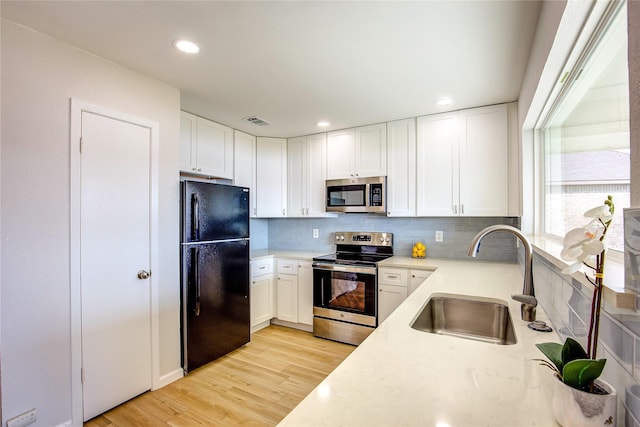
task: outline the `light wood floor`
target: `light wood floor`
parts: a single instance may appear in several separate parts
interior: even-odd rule
[[[342,361],[354,350],[353,346],[316,338],[310,333],[279,326],[272,325],[252,335],[251,343],[192,372],[187,376],[156,391],[146,393],[115,408],[85,423],[86,427],[163,426],[230,426],[237,425],[260,426],[274,426],[280,421]]]

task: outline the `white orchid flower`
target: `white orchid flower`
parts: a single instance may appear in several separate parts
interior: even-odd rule
[[[604,249],[604,244],[600,239],[604,233],[605,227],[598,220],[601,213],[601,209],[593,209],[584,214],[596,215],[589,217],[596,218],[586,225],[586,226],[570,230],[565,236],[563,243],[563,249],[561,253],[561,258],[566,261],[573,262],[561,272],[565,274],[571,274],[579,270],[583,263],[590,257],[601,253]]]

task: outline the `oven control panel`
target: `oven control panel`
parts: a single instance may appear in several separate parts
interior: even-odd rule
[[[347,244],[356,245],[379,246],[387,246],[391,247],[393,244],[393,233],[375,232],[335,232],[335,242],[339,244],[349,245]]]

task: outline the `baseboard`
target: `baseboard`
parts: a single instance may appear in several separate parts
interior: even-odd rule
[[[250,332],[252,334],[256,332],[269,326],[270,324],[270,320],[267,320],[259,324],[255,325],[251,327]]]
[[[301,330],[308,332],[313,332],[313,326],[299,323],[295,323],[286,321],[283,321],[275,318],[271,320],[271,324],[280,325],[278,326],[283,326],[296,329]]]
[[[168,373],[164,375],[160,376],[157,386],[152,388],[152,390],[156,390],[161,388],[177,380],[182,378],[184,376],[184,372],[182,368],[179,368],[175,370]]]

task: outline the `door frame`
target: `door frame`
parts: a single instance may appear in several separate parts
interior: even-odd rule
[[[81,374],[82,362],[81,269],[81,164],[80,141],[82,127],[82,113],[87,112],[149,128],[151,137],[150,154],[150,271],[153,273],[150,278],[151,340],[151,363],[152,389],[160,388],[161,384],[160,370],[159,321],[159,288],[161,270],[159,266],[159,228],[158,224],[159,202],[159,123],[97,105],[70,98],[70,142],[69,146],[70,158],[70,310],[71,332],[71,373],[72,413],[73,425],[81,425],[83,421],[83,388]]]

